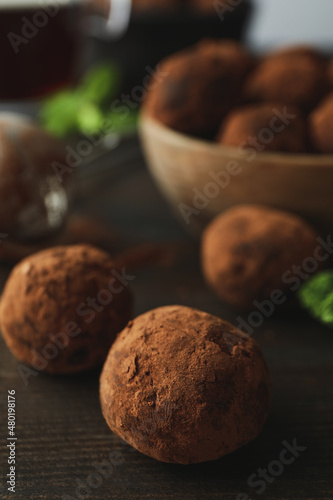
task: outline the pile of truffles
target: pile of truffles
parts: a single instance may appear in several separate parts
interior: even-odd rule
[[[239,101],[242,85],[253,63],[252,57],[237,43],[232,41],[223,42],[211,41],[203,41],[194,47],[187,49],[168,58],[160,64],[160,74],[164,75],[148,94],[144,107],[149,114],[166,125],[174,129],[187,134],[204,137],[210,137],[218,128],[222,117],[226,115]]]
[[[242,333],[230,324],[214,316],[191,308],[179,306],[165,306],[148,312],[131,321],[114,342],[104,366],[100,381],[100,397],[103,414],[110,428],[123,439],[144,454],[164,462],[186,464],[213,460],[233,451],[252,440],[258,435],[267,417],[270,404],[270,380],[264,359],[259,347],[253,339]]]
[[[294,290],[296,285],[301,283],[299,273],[310,267],[311,274],[317,271],[323,264],[324,259],[320,257],[315,258],[319,235],[306,221],[293,214],[259,205],[242,205],[231,209],[216,217],[207,227],[202,238],[202,263],[203,273],[207,282],[222,300],[233,306],[243,308],[253,308],[255,304],[272,296],[273,301],[285,301],[289,292]]]
[[[227,122],[222,126],[217,138],[218,142],[225,145],[246,148],[250,148],[254,147],[258,150],[265,150],[299,153],[304,152],[307,148],[307,134],[305,122],[298,113],[298,109],[293,106],[288,106],[288,114],[292,116],[287,126],[282,122],[283,112],[283,106],[278,103],[273,104],[265,104],[259,105],[249,105],[243,108],[238,108],[230,112]],[[276,134],[271,128],[275,128]],[[266,127],[271,124],[269,128]]]
[[[333,153],[333,61],[329,61],[319,52],[308,46],[292,47],[274,52],[260,58],[254,57],[236,42],[228,41],[205,40],[196,45],[163,60],[159,66],[159,83],[153,85],[144,104],[144,112],[163,124],[185,134],[216,141],[221,144],[243,148],[249,147],[247,141],[250,136],[256,138],[262,129],[273,128],[274,140],[264,142],[265,151],[280,151],[292,153]]]
[[[117,264],[108,254],[89,245],[76,245],[65,247],[55,247],[35,254],[26,258],[15,266],[6,284],[0,303],[0,319],[3,338],[14,355],[22,362],[40,371],[55,374],[73,373],[88,369],[103,363],[110,347],[116,336],[130,319],[132,307],[132,296],[122,277],[122,271],[118,269]]]

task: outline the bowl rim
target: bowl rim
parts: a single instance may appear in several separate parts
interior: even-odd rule
[[[165,138],[169,143],[189,149],[191,148],[202,153],[211,153],[218,155],[224,154],[231,159],[240,160],[241,158],[246,161],[246,157],[239,151],[238,147],[224,145],[212,142],[208,140],[194,137],[175,130],[159,121],[150,115],[144,109],[139,113],[139,132],[142,137],[143,130],[146,126],[153,130],[154,128],[156,134]],[[318,163],[318,166],[325,166],[333,168],[333,154],[290,153],[286,152],[265,152],[257,151],[255,161],[274,163],[286,163],[301,167],[309,166],[313,167],[314,163]]]

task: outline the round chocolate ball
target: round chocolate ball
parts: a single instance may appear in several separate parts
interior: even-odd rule
[[[333,59],[331,59],[328,64],[328,76],[330,88],[333,89]]]
[[[294,58],[303,57],[310,57],[318,61],[324,62],[324,57],[322,53],[313,46],[304,44],[305,45],[294,45],[282,47],[268,54],[267,58],[272,59],[282,57],[296,57]]]
[[[0,320],[3,337],[8,347],[18,360],[38,370],[53,374],[72,373],[88,369],[100,364],[105,360],[108,351],[117,334],[126,324],[130,318],[132,301],[126,281],[115,262],[107,253],[88,245],[79,245],[64,247],[56,247],[42,251],[22,260],[13,270],[6,284],[0,303]]]
[[[104,366],[100,381],[100,395],[102,411],[109,427],[123,439],[142,453],[164,462],[186,464],[202,462],[216,459],[239,448],[255,438],[260,432],[269,412],[270,400],[270,384],[268,371],[260,348],[254,340],[238,330],[229,323],[209,314],[192,308],[174,305],[158,308],[141,315],[127,325],[113,345]]]
[[[262,61],[250,75],[244,85],[243,93],[245,100],[252,101],[277,101],[286,106],[295,105],[305,112],[309,112],[320,100],[324,96],[328,89],[327,64],[320,56],[315,57],[313,53],[308,53],[306,49],[298,49],[289,53],[286,51],[273,54]]]
[[[311,140],[314,147],[317,151],[327,154],[333,154],[333,91],[316,107],[309,117],[309,131]]]
[[[316,231],[301,218],[293,214],[259,205],[242,205],[231,209],[218,216],[211,222],[203,233],[202,242],[202,269],[207,282],[222,300],[233,306],[241,308],[254,309],[257,303],[272,297],[281,304],[286,300],[288,294],[301,284],[311,268],[311,275],[323,265],[314,256],[315,250],[318,245]]]
[[[7,233],[11,239],[32,239],[47,236],[58,230],[63,226],[68,210],[68,182],[72,178],[68,172],[62,178],[59,173],[63,167],[69,169],[66,160],[66,149],[63,143],[50,135],[44,130],[26,117],[10,113],[0,113],[0,148],[1,152],[0,161],[1,174],[0,183],[0,232]]]
[[[275,103],[266,103],[262,104],[245,106],[231,111],[222,124],[217,140],[221,144],[243,148],[255,148],[258,152],[265,151],[277,151],[298,153],[306,151],[307,147],[307,136],[306,125],[301,112],[293,106],[289,106],[286,114],[282,105]]]
[[[231,41],[216,41],[206,40],[191,48],[176,54],[163,61],[158,67],[156,74],[152,79],[149,92],[144,106],[145,112],[164,124],[178,131],[195,136],[209,137],[214,135],[224,115],[238,102],[241,86],[253,60],[240,45]]]

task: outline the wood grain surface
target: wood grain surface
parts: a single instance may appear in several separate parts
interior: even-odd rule
[[[26,387],[17,370],[17,362],[0,339],[1,415],[1,498],[23,500],[33,499],[158,500],[241,500],[252,499],[292,500],[333,499],[333,332],[310,319],[301,309],[291,309],[279,309],[253,334],[263,350],[271,373],[273,396],[271,413],[261,435],[253,442],[236,452],[217,461],[198,465],[182,466],[163,464],[141,455],[110,432],[101,415],[98,394],[99,370],[69,377],[53,377],[42,374],[30,378]],[[94,179],[81,179],[81,199],[76,202],[76,211],[100,216],[120,234],[119,245],[149,241],[180,243],[179,253],[172,267],[153,267],[137,272],[133,285],[136,315],[158,306],[176,303],[196,307],[235,322],[240,313],[223,306],[206,287],[200,273],[198,242],[188,236],[154,186],[140,158],[128,160],[121,175],[114,177],[107,168],[109,157],[100,162]],[[16,493],[7,493],[6,476],[8,471],[6,442],[7,390],[16,390],[17,418],[17,474]],[[257,494],[258,487],[250,487],[247,480],[260,469],[272,468],[272,461],[277,461],[286,441],[291,444],[296,439],[297,445],[307,448],[276,477],[270,476],[263,494]],[[0,276],[3,283],[9,269],[3,265]],[[102,462],[104,469],[95,475]]]

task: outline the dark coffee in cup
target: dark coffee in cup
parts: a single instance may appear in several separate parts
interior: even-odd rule
[[[40,97],[73,82],[78,72],[78,56],[80,52],[82,19],[85,13],[85,2],[78,0],[1,0],[0,7],[0,65],[1,69],[0,88],[0,100],[9,100],[26,99]]]

